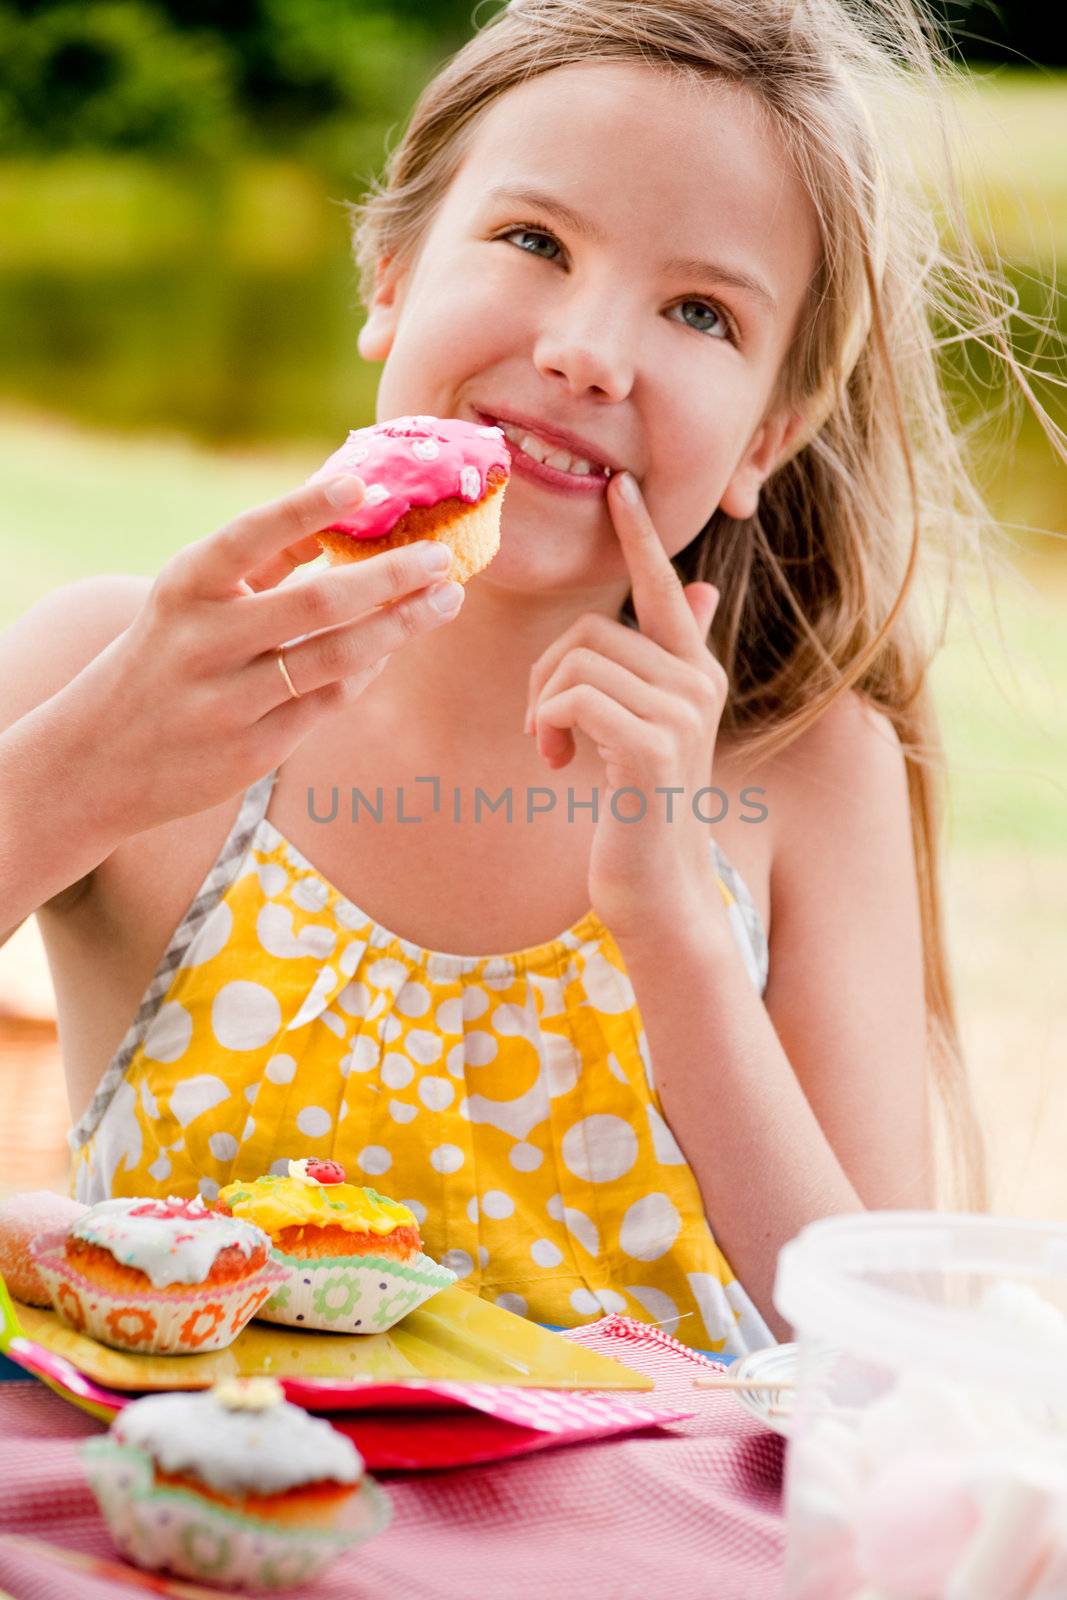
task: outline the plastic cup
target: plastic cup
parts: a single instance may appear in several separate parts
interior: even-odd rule
[[[881,1211],[824,1219],[808,1226],[781,1250],[773,1301],[793,1329],[798,1346],[797,1389],[786,1466],[786,1600],[1062,1600],[1067,1549],[1067,1225],[957,1213]]]

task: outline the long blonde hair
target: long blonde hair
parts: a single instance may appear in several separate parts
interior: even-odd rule
[[[576,61],[638,62],[658,70],[740,83],[760,95],[814,205],[822,234],[819,265],[771,404],[803,405],[809,423],[788,459],[765,481],[757,514],[739,521],[718,510],[674,563],[683,582],[710,580],[721,592],[710,641],[730,680],[730,695],[722,724],[757,760],[784,750],[851,688],[892,722],[905,756],[922,929],[930,1078],[939,1092],[946,1201],[978,1210],[989,1205],[985,1150],[964,1063],[944,935],[939,866],[946,762],[926,672],[943,637],[962,566],[1006,567],[995,545],[998,530],[976,485],[965,432],[947,396],[938,360],[939,345],[969,334],[999,358],[1062,454],[1062,436],[1041,409],[1008,339],[1011,287],[983,261],[970,238],[952,164],[944,81],[951,69],[935,29],[910,0],[871,0],[863,7],[825,0],[510,0],[442,67],[422,93],[380,180],[349,210],[362,297],[369,306],[381,261],[413,262],[483,112],[511,86]],[[917,114],[925,117],[950,157],[938,191],[947,209],[949,243],[921,190],[907,151]],[[935,578],[941,590],[940,614],[923,616],[924,585]],[[636,622],[629,597],[621,620]]]

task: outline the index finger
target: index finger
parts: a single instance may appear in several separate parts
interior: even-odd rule
[[[281,564],[281,552],[290,551],[297,557],[290,567],[313,556],[296,554],[300,550],[309,550],[311,536],[334,523],[342,511],[351,511],[363,502],[366,487],[360,478],[350,473],[324,482],[308,484],[280,498],[244,512],[222,528],[189,548],[179,568],[190,589],[200,596],[221,598],[241,591],[242,580]]]
[[[654,526],[636,481],[628,472],[613,474],[607,489],[608,503],[631,576],[633,605],[641,632],[675,655],[688,659],[703,651],[704,645],[680,580]]]

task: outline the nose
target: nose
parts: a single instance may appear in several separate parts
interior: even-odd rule
[[[616,402],[626,398],[633,387],[636,367],[635,345],[637,314],[627,306],[624,293],[617,287],[574,286],[567,295],[555,300],[547,312],[535,344],[533,359],[538,372],[551,379],[562,379],[574,395]]]

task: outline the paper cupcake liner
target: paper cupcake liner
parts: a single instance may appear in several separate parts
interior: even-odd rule
[[[274,1524],[223,1506],[190,1490],[155,1484],[153,1458],[145,1451],[104,1437],[88,1440],[81,1449],[88,1480],[116,1545],[135,1565],[153,1570],[164,1568],[182,1576],[227,1588],[238,1586],[259,1590],[282,1590],[310,1581],[341,1552],[367,1540],[387,1526],[393,1510],[387,1494],[368,1476],[340,1509],[333,1529]]]
[[[374,1334],[389,1330],[407,1314],[456,1281],[456,1275],[421,1252],[409,1263],[373,1256],[305,1258],[284,1254],[275,1248],[271,1258],[285,1270],[285,1279],[256,1314],[259,1319],[296,1327],[350,1334]]]
[[[116,1290],[98,1283],[75,1268],[64,1256],[65,1232],[40,1235],[30,1246],[31,1255],[48,1289],[55,1311],[67,1325],[111,1347],[143,1353],[190,1354],[217,1351],[228,1347],[282,1282],[284,1275],[273,1259],[239,1282],[202,1286],[175,1286],[173,1291],[151,1287],[144,1291]]]

